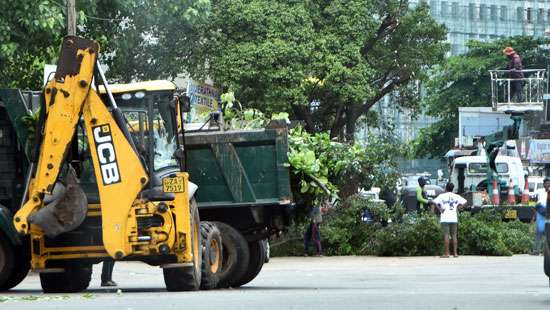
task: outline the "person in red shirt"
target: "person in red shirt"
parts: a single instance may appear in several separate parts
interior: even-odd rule
[[[523,78],[524,78],[522,62],[520,55],[511,47],[507,47],[503,50],[503,54],[509,59],[507,66],[507,70],[509,70],[510,86],[510,94],[509,98],[511,102],[523,102],[523,85],[524,83]]]

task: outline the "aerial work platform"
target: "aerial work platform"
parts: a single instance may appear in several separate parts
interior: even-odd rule
[[[518,71],[508,70],[490,70],[492,99],[492,107],[494,111],[509,113],[521,113],[533,111],[544,111],[543,96],[547,89],[547,73],[545,69],[528,69],[526,70],[521,70],[523,77],[519,78],[514,78],[511,76],[517,75]]]

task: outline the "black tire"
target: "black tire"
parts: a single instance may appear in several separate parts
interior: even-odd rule
[[[208,290],[216,288],[219,282],[223,261],[221,233],[214,223],[208,222],[200,222],[202,245],[202,251],[201,284],[201,289]]]
[[[238,287],[235,284],[245,273],[249,264],[250,254],[248,245],[243,235],[231,226],[221,222],[214,222],[220,231],[222,238],[222,251],[223,255],[222,264],[222,269],[220,273],[220,279],[218,284],[218,288]]]
[[[14,264],[15,260],[14,247],[0,232],[0,287],[3,287],[10,277],[13,272]]]
[[[163,270],[164,280],[168,291],[195,291],[199,289],[201,282],[201,269],[202,253],[200,227],[200,221],[198,209],[195,199],[193,198],[190,202],[190,210],[192,222],[191,237],[193,260],[193,266],[177,268],[164,268]]]
[[[262,240],[259,240],[248,243],[250,252],[250,258],[248,267],[246,271],[241,278],[234,282],[234,286],[241,286],[246,284],[253,280],[260,272],[263,266],[266,259],[266,251],[264,243]]]
[[[546,241],[544,248],[544,271],[547,276],[550,277],[550,249],[548,245],[548,241]]]
[[[268,239],[264,239],[262,242],[265,250],[265,258],[264,263],[269,263],[270,259],[270,244]]]
[[[0,285],[0,291],[8,290],[18,285],[24,280],[28,273],[30,269],[30,254],[25,246],[18,246],[14,248],[14,264],[12,273],[4,283],[5,284]]]
[[[67,267],[64,272],[52,273],[40,273],[40,280],[43,292],[46,293],[72,293],[84,291],[88,288],[91,279],[92,271],[91,265],[84,267]]]

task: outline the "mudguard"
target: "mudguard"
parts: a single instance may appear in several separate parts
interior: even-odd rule
[[[6,236],[9,241],[13,244],[18,245],[22,244],[21,238],[19,236],[13,224],[13,214],[6,208],[0,205],[0,233]]]

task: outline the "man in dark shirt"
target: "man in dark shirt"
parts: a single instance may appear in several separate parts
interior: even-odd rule
[[[509,100],[512,102],[522,102],[523,98],[522,94],[523,92],[523,78],[524,78],[521,58],[517,52],[511,47],[506,47],[503,51],[504,54],[509,60],[507,67],[507,70],[509,70],[510,85],[510,93]]]

